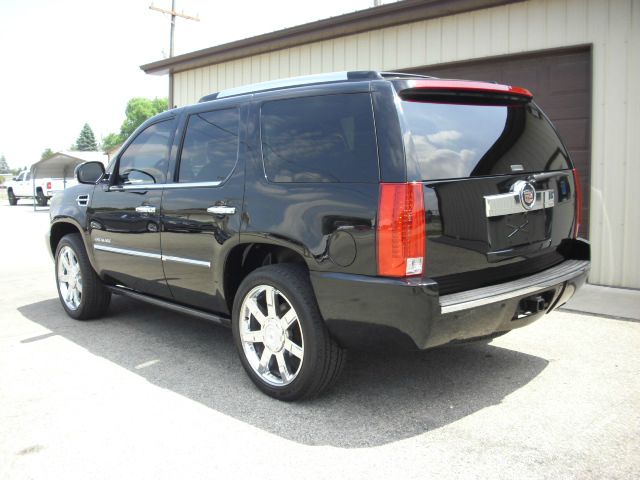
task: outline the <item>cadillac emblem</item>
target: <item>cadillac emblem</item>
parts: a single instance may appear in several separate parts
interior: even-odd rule
[[[512,191],[518,195],[520,203],[525,210],[531,210],[534,206],[536,202],[536,191],[533,185],[530,182],[521,180],[514,183],[512,187]]]

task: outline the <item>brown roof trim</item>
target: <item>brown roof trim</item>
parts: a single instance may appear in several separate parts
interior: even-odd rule
[[[204,49],[143,65],[139,67],[146,73],[153,74],[163,74],[191,69],[300,45],[405,23],[434,18],[518,2],[524,0],[404,0],[397,2],[383,5],[280,30]]]

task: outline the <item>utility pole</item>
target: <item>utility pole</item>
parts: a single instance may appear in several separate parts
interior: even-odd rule
[[[157,7],[152,4],[149,9],[160,12],[166,14],[171,15],[170,36],[170,47],[169,58],[173,57],[174,53],[174,41],[175,21],[176,17],[180,17],[189,20],[200,21],[199,16],[192,16],[184,14],[184,12],[177,12],[175,8],[175,0],[172,0],[171,10],[167,10],[159,7]]]

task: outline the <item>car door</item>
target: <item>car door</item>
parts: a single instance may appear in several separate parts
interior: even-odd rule
[[[240,118],[246,116],[245,108],[227,101],[218,103],[216,109],[206,106],[199,106],[188,115],[173,184],[167,184],[162,201],[162,252],[167,282],[176,301],[202,309],[220,313],[228,313],[222,290],[223,265],[221,260],[232,247],[238,243],[244,187],[244,164],[242,160],[244,122]]]
[[[164,297],[171,296],[165,280],[162,265],[160,243],[160,204],[169,162],[170,148],[175,128],[175,118],[167,118],[151,124],[138,133],[131,143],[124,149],[117,159],[108,182],[96,186],[87,211],[87,218],[96,266],[99,274],[108,278],[115,283],[141,292]]]
[[[14,188],[14,195],[21,197],[25,197],[32,196],[32,190],[33,192],[31,176],[29,171],[23,171],[19,176],[16,184],[16,188]]]

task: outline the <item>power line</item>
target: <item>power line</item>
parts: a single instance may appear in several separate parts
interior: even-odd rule
[[[194,16],[188,15],[183,12],[177,12],[175,8],[175,0],[172,0],[171,11],[163,8],[157,7],[152,4],[149,7],[149,9],[160,12],[166,14],[171,15],[170,40],[170,47],[169,58],[173,57],[174,51],[174,41],[175,21],[176,17],[180,17],[188,20],[199,21],[201,20],[198,16]]]

